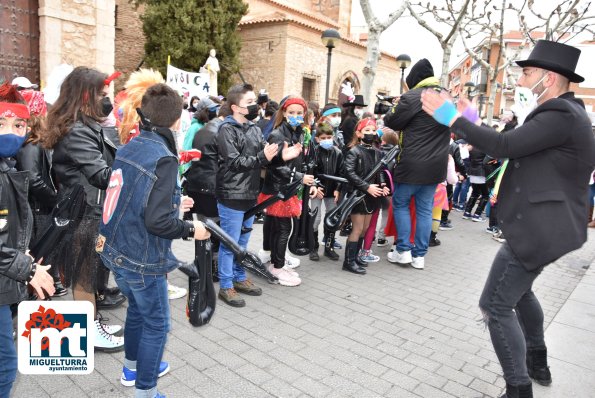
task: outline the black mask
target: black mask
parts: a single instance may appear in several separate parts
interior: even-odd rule
[[[105,118],[106,117],[112,112],[113,108],[113,106],[111,102],[109,97],[104,97],[100,102],[101,104],[102,110],[102,114]]]
[[[217,111],[213,111],[209,110],[208,113],[208,119],[211,120],[217,117],[218,113]]]
[[[257,116],[258,118],[258,105],[256,104],[251,104],[253,105],[249,105],[245,108],[248,110],[248,114],[244,115],[244,117],[248,120],[254,120]]]
[[[364,134],[362,140],[363,143],[367,145],[372,145],[376,140],[375,138],[376,134]]]

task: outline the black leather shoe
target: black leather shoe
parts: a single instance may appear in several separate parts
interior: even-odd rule
[[[97,294],[96,305],[97,309],[112,309],[118,307],[126,301],[126,297],[120,293],[116,295],[101,294]]]
[[[68,292],[68,290],[64,288],[62,284],[60,283],[58,283],[54,285],[55,289],[55,291],[52,297],[58,297],[65,296]]]
[[[105,294],[110,295],[117,295],[121,293],[121,291],[119,287],[109,287],[105,289]]]

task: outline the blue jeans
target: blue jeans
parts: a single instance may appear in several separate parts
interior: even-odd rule
[[[12,386],[16,378],[17,364],[17,356],[15,346],[13,339],[12,315],[11,310],[9,305],[1,305],[0,308],[0,397],[9,397]]]
[[[252,228],[254,216],[244,221],[244,211],[235,210],[218,203],[217,205],[220,218],[220,225],[223,230],[244,249],[246,249],[251,233],[249,232],[241,234],[242,227],[247,228]],[[219,248],[218,261],[218,271],[221,289],[228,289],[233,287],[233,282],[241,282],[247,279],[245,269],[235,262],[233,253],[222,241]]]
[[[460,207],[464,206],[467,199],[468,192],[470,185],[470,179],[466,178],[463,182],[458,182],[454,190],[453,197],[453,206],[460,206]]]
[[[427,253],[432,224],[432,211],[435,193],[437,184],[420,185],[396,183],[393,198],[393,209],[396,228],[398,236],[397,239],[397,252],[411,251],[413,257],[423,257]],[[416,209],[416,229],[414,241],[414,245],[411,244],[409,239],[411,232],[411,219],[409,206],[412,197],[414,197]]]
[[[125,357],[124,366],[130,369],[136,369],[136,398],[153,398],[157,392],[157,383],[159,368],[167,338],[167,334],[170,329],[170,310],[168,297],[167,280],[165,274],[141,274],[118,267],[108,262],[106,266],[112,270],[116,283],[128,300],[128,306],[124,332]]]
[[[508,243],[504,243],[495,257],[481,296],[479,305],[488,328],[494,349],[503,370],[504,378],[509,385],[525,385],[531,383],[526,366],[526,352],[528,348],[538,348],[545,347],[544,334],[544,315],[539,302],[532,290],[533,282],[542,271],[543,267],[533,271],[527,271],[513,253]]]

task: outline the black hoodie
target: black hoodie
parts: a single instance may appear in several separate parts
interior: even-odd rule
[[[424,58],[417,62],[412,68],[409,74],[406,79],[406,82],[409,89],[413,89],[418,83],[427,78],[434,76],[434,72],[432,66],[428,60]]]

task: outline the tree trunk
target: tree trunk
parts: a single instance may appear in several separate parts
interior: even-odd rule
[[[375,30],[369,28],[368,32],[367,53],[366,62],[362,72],[363,72],[362,85],[361,89],[364,101],[369,106],[371,106],[372,94],[376,72],[377,67],[380,55],[379,43],[380,39],[381,31]]]
[[[494,110],[495,100],[497,92],[497,83],[496,79],[495,79],[490,82],[490,95],[488,101],[487,108],[487,112],[486,116],[488,125],[492,126],[492,121],[494,114]]]
[[[449,65],[452,51],[452,41],[450,42],[441,42],[441,46],[443,50],[442,64],[442,68],[440,80],[441,87],[447,88],[449,78],[448,73],[449,69]]]

